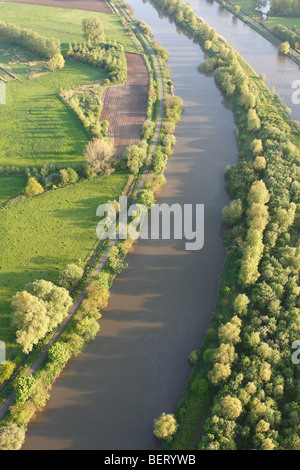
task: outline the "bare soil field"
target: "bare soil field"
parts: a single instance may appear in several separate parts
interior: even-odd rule
[[[105,13],[112,14],[111,10],[104,0],[3,0],[1,1],[12,3],[20,3],[36,5],[57,7],[75,9]]]
[[[101,120],[108,120],[110,124],[108,131],[108,136],[113,139],[116,151],[115,157],[120,159],[125,148],[130,145],[136,144],[140,141],[142,128],[144,122],[146,118],[148,95],[149,78],[146,66],[142,56],[132,53],[126,53],[127,67],[127,81],[125,86],[117,86],[108,88],[102,96],[103,106],[103,110],[101,116]]]

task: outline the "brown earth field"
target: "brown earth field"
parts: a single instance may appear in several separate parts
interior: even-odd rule
[[[104,13],[112,14],[111,10],[104,0],[0,0],[5,2],[14,3],[20,3],[36,5],[56,7],[76,9]]]
[[[110,124],[108,131],[108,135],[114,142],[116,152],[115,153],[115,158],[121,158],[124,150],[127,146],[136,144],[140,141],[143,124],[146,118],[148,96],[149,76],[143,57],[137,54],[131,53],[126,53],[127,67],[127,80],[125,86],[113,86],[105,90],[102,96],[103,106],[103,110],[101,116],[101,120],[108,120]]]

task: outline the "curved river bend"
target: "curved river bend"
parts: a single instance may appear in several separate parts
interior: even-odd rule
[[[184,241],[140,240],[136,245],[134,252],[128,256],[129,267],[118,277],[113,286],[109,309],[102,318],[100,334],[82,355],[68,365],[53,388],[46,410],[30,423],[24,449],[93,449],[116,450],[155,449],[158,444],[152,436],[152,421],[163,412],[172,412],[181,395],[190,371],[187,359],[189,353],[200,345],[210,320],[216,297],[219,277],[225,253],[220,234],[222,209],[228,202],[224,180],[225,167],[236,162],[237,152],[233,117],[213,79],[199,74],[196,67],[205,59],[200,49],[148,3],[137,0],[129,0],[135,10],[135,17],[144,19],[154,31],[154,35],[170,53],[169,65],[177,94],[184,100],[185,112],[176,132],[177,143],[174,154],[169,160],[166,175],[168,181],[158,199],[158,203],[205,204],[205,244],[201,251],[185,252]],[[204,0],[193,0],[191,6],[236,48],[238,43],[244,56],[259,73],[266,72],[268,82],[277,81],[281,70],[291,69],[290,78],[294,72],[295,64],[287,60],[284,66],[273,50],[266,53],[269,43],[241,22],[232,24],[232,16],[220,10],[218,5]],[[278,81],[288,97],[287,77]],[[237,38],[235,34],[237,23],[246,36]],[[252,44],[261,44],[253,56],[258,62],[252,62]]]

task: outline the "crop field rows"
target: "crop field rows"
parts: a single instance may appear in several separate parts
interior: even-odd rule
[[[142,56],[130,53],[126,53],[127,67],[127,81],[125,86],[110,87],[104,95],[104,105],[101,117],[101,120],[108,120],[110,124],[108,134],[110,138],[114,140],[116,158],[120,158],[126,147],[130,145],[136,144],[140,141],[142,128],[144,122],[146,118],[146,112],[148,93],[149,78],[146,66]]]

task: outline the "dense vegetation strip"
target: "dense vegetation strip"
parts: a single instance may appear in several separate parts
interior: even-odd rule
[[[23,47],[31,52],[50,59],[57,54],[61,53],[61,45],[59,39],[55,38],[49,38],[45,37],[38,33],[34,31],[19,27],[13,24],[7,24],[0,20],[0,38],[8,41],[13,42]]]
[[[300,449],[299,430],[300,421],[299,406],[299,369],[292,363],[292,343],[299,338],[299,270],[300,264],[299,231],[299,128],[289,120],[286,110],[244,60],[186,5],[179,0],[154,0],[153,3],[163,10],[206,51],[209,57],[200,67],[200,71],[213,72],[218,85],[231,101],[236,123],[239,152],[239,162],[226,170],[226,183],[232,202],[223,212],[226,230],[224,236],[227,252],[215,313],[202,348],[192,353],[189,360],[196,367],[176,412],[176,423],[172,415],[164,415],[155,422],[154,433],[168,442],[167,448],[179,449],[196,448],[198,444],[201,449]]]

